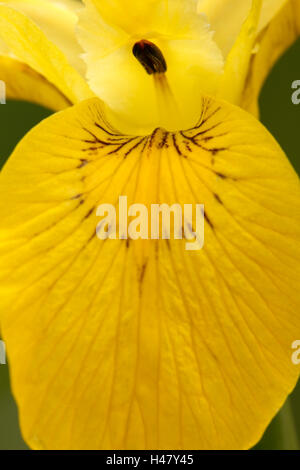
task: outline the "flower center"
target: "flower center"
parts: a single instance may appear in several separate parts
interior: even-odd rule
[[[206,18],[197,12],[197,0],[147,0],[126,2],[126,13],[124,9],[124,0],[85,1],[86,7],[81,10],[78,31],[78,35],[81,45],[85,51],[84,57],[87,67],[87,79],[93,91],[105,104],[106,115],[116,128],[127,134],[142,135],[148,134],[158,127],[171,131],[189,128],[198,123],[203,93],[214,95],[223,72],[224,62],[221,51],[214,41]]]
[[[133,54],[140,63],[144,68],[149,75],[165,73],[167,70],[167,64],[163,55],[160,49],[153,43],[147,40],[143,39],[136,43],[135,43],[132,50]]]
[[[149,40],[142,39],[140,42],[135,43],[132,50],[133,54],[146,71],[148,75],[152,75],[154,80],[154,85],[158,107],[159,122],[161,126],[167,127],[169,126],[173,127],[177,125],[180,112],[170,86],[166,75],[167,69],[167,64],[163,54],[159,47]]]

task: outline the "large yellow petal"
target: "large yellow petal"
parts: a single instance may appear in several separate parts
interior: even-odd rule
[[[259,115],[258,104],[258,100],[261,89],[271,69],[278,59],[300,36],[300,4],[299,0],[289,0],[272,22],[262,31],[257,40],[257,46],[252,58],[248,72],[248,75],[241,103],[242,107],[257,116]]]
[[[300,336],[299,273],[300,198],[299,180],[276,142],[253,116],[229,104],[204,98],[199,126],[184,132],[170,133],[158,128],[150,136],[123,136],[106,125],[99,100],[89,100],[52,116],[33,129],[19,144],[0,175],[0,283],[1,325],[10,361],[13,390],[19,406],[23,435],[33,449],[216,449],[249,448],[257,441],[294,386],[300,369],[292,363],[292,343]],[[119,195],[128,195],[128,203],[205,203],[205,247],[200,251],[185,251],[186,240],[99,240],[96,235],[96,208],[101,203],[117,204]]]
[[[66,108],[72,104],[64,95],[41,75],[34,71],[32,68],[25,64],[9,57],[0,55],[0,80],[4,81],[6,85],[6,98],[9,99],[23,100],[39,104],[47,108],[57,111]]]
[[[42,31],[35,23],[20,12],[4,5],[0,3],[0,36],[4,41],[16,58],[25,63],[42,75],[51,83],[59,89],[72,103],[76,103],[93,95],[84,79],[80,75],[69,63],[65,56],[54,44],[50,42]]]
[[[15,8],[23,13],[37,24],[45,34],[49,40],[55,44],[65,55],[72,66],[83,74],[85,70],[85,66],[80,56],[83,52],[76,38],[75,32],[77,21],[77,11],[82,7],[80,2],[76,0],[10,0],[2,3],[4,3],[11,7]]]

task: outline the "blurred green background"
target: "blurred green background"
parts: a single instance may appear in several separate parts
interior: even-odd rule
[[[300,173],[300,105],[293,105],[291,99],[292,92],[291,85],[294,80],[300,80],[300,39],[275,66],[265,85],[260,97],[261,117],[263,122],[281,145],[287,154],[299,175]],[[51,113],[47,110],[37,106],[21,102],[9,102],[5,105],[0,105],[0,127],[1,131],[0,148],[0,166],[4,163],[16,144],[27,131]],[[256,448],[261,449],[300,449],[300,381],[297,387],[282,410],[275,418],[267,430],[263,438]],[[27,449],[19,431],[17,411],[9,386],[9,373],[7,365],[0,365],[0,449]]]

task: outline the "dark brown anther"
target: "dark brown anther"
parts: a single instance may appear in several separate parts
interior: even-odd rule
[[[167,72],[167,65],[164,57],[161,51],[156,45],[149,41],[146,40],[142,40],[134,44],[132,51],[136,58],[144,68],[149,75],[156,74],[161,74]]]

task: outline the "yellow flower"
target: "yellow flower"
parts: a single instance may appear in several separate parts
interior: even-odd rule
[[[292,363],[292,344],[300,336],[299,273],[299,180],[277,143],[262,125],[241,107],[257,115],[257,100],[261,85],[278,56],[300,35],[299,1],[169,0],[86,0],[84,6],[72,1],[18,0],[0,4],[0,79],[7,82],[8,97],[29,99],[60,111],[35,127],[18,145],[0,175],[0,284],[1,328],[9,356],[13,390],[19,407],[21,426],[24,438],[33,449],[247,449],[256,443],[297,382],[300,368]],[[202,251],[185,251],[185,240],[99,240],[96,235],[96,209],[102,202],[116,205],[120,195],[127,195],[128,204],[205,204],[205,243]]]

